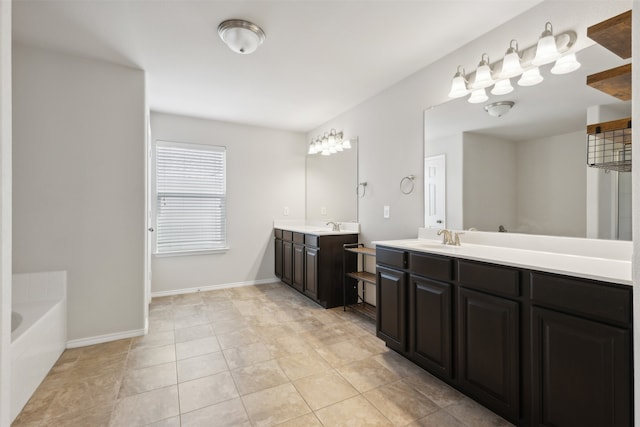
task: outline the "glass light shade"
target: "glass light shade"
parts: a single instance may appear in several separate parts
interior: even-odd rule
[[[323,149],[321,153],[322,156],[329,156],[331,154],[328,148],[324,149]]]
[[[342,143],[343,149],[351,149],[352,147],[349,139],[345,139],[347,140],[343,140],[343,145]]]
[[[560,53],[558,51],[555,38],[553,34],[551,23],[547,22],[545,25],[545,30],[542,34],[537,44],[535,57],[532,62],[533,65],[538,66],[546,64],[555,61],[560,57]]]
[[[467,86],[467,82],[464,76],[459,72],[457,72],[452,81],[451,89],[448,95],[451,98],[459,98],[465,96],[470,92]]]
[[[335,144],[334,146],[330,146],[329,149],[330,154],[334,154],[337,153],[337,148],[336,150]]]
[[[325,133],[325,135],[321,140],[321,146],[323,150],[328,150],[329,147],[328,138]]]
[[[488,97],[484,88],[479,88],[481,89],[476,89],[471,92],[471,95],[468,100],[469,103],[480,103],[484,102],[488,100]]]
[[[534,67],[527,70],[523,73],[521,77],[518,81],[518,86],[533,86],[541,83],[544,79],[541,74],[538,67]]]
[[[506,79],[521,75],[524,71],[521,65],[519,53],[511,48],[507,52],[507,53],[503,59],[502,69],[500,74],[500,78]]]
[[[335,146],[336,142],[336,133],[335,129],[332,129],[329,134],[328,137],[328,142],[330,147],[333,146]]]
[[[556,61],[550,72],[557,75],[570,73],[580,68],[581,64],[577,60],[575,53],[571,53],[561,57]]]
[[[313,141],[309,144],[309,148],[308,153],[310,155],[317,154],[316,146],[314,141]]]
[[[472,85],[472,89],[483,89],[490,86],[494,84],[494,81],[491,74],[491,69],[489,65],[488,56],[486,61],[483,54],[483,58],[476,70],[475,79]]]
[[[498,80],[495,85],[491,90],[491,94],[496,95],[504,95],[512,92],[514,89],[510,82],[510,79],[501,79],[503,80]]]
[[[335,148],[337,152],[342,152],[343,150],[343,146],[342,141],[337,141],[335,145]]]
[[[222,22],[218,28],[218,32],[223,41],[227,44],[232,51],[241,54],[249,54],[255,51],[264,41],[266,36],[262,29],[256,25],[250,22],[242,20],[231,19]]]

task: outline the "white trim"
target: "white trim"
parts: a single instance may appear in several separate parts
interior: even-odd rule
[[[273,276],[273,278],[250,281],[229,283],[196,287],[154,292],[151,293],[152,298],[185,294],[206,291],[218,290],[223,289],[239,287],[276,283],[281,280]]]
[[[227,246],[219,248],[212,249],[194,250],[181,251],[165,252],[157,252],[153,253],[153,256],[159,258],[181,256],[187,256],[204,255],[221,253],[225,253],[230,250],[230,247]]]
[[[139,329],[108,334],[90,337],[71,340],[67,341],[66,346],[67,349],[81,347],[113,341],[145,335],[145,329]]]

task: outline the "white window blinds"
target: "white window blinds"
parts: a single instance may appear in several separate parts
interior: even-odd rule
[[[156,199],[157,253],[165,253],[221,249],[226,247],[226,152],[225,147],[157,141],[156,146]]]

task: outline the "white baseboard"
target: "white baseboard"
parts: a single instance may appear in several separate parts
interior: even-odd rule
[[[66,346],[67,349],[87,346],[97,344],[129,338],[139,336],[145,335],[145,330],[143,329],[134,330],[126,331],[115,333],[96,336],[71,340],[67,341]]]
[[[261,285],[265,284],[276,283],[281,280],[273,276],[273,278],[242,282],[238,282],[222,284],[180,289],[152,292],[151,294],[151,298],[185,294],[206,291],[218,290],[223,289],[247,286]]]

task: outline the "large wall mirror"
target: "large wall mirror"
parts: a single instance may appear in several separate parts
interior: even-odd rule
[[[357,213],[358,199],[356,192],[358,176],[358,144],[354,138],[351,142],[351,149],[325,156],[319,154],[307,155],[306,162],[306,220],[315,222],[322,221],[357,222],[358,212]]]
[[[540,68],[544,82],[532,87],[518,87],[513,80],[515,90],[508,95],[492,96],[485,104],[469,104],[466,98],[456,99],[426,110],[424,119],[425,155],[427,159],[444,154],[446,161],[446,218],[441,225],[453,229],[471,229],[563,236],[631,240],[631,173],[589,168],[586,164],[586,124],[631,117],[631,103],[621,101],[586,85],[586,76],[630,62],[621,59],[597,44],[576,52],[582,68],[570,74],[554,75],[549,72],[552,64]],[[501,101],[514,101],[513,109],[501,117],[491,117],[484,109],[485,105]],[[429,223],[430,199],[425,195],[425,226],[436,226]]]

